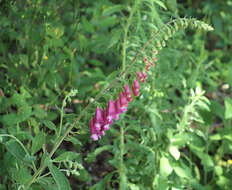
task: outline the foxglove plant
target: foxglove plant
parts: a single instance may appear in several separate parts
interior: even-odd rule
[[[188,27],[196,28],[197,30],[201,30],[210,31],[214,29],[207,24],[201,21],[199,21],[193,18],[189,19],[185,18],[178,19],[172,20],[163,26],[149,38],[145,44],[141,44],[141,48],[131,61],[130,63],[126,64],[126,46],[127,42],[126,38],[124,39],[123,54],[123,67],[122,71],[115,80],[110,83],[108,87],[103,90],[95,97],[94,101],[89,103],[82,111],[70,126],[65,130],[63,134],[60,134],[57,142],[55,142],[54,146],[49,154],[46,158],[46,160],[50,160],[60,145],[70,133],[75,126],[79,124],[80,120],[85,116],[90,107],[110,89],[116,85],[118,81],[121,81],[121,79],[125,79],[125,76],[129,77],[129,76],[133,77],[135,71],[141,72],[138,77],[141,82],[146,81],[147,75],[144,71],[144,65],[138,64],[136,60],[143,58],[143,53],[148,52],[148,48],[155,44],[151,49],[161,49],[166,46],[166,41],[176,33],[180,29],[184,29]],[[105,134],[105,131],[110,129],[110,125],[113,123],[114,119],[119,119],[120,114],[124,113],[127,110],[129,101],[132,101],[132,96],[128,89],[129,85],[124,90],[124,92],[120,92],[119,97],[115,102],[112,98],[108,103],[108,107],[103,110],[97,107],[94,118],[90,119],[90,126],[91,138],[95,141],[99,140],[101,136]],[[24,190],[28,190],[33,183],[37,181],[38,178],[46,167],[48,162],[45,161],[41,163],[39,168],[35,170],[34,174],[29,182],[25,186]],[[137,79],[132,78],[133,82],[131,87],[133,93],[135,97],[139,96],[140,92],[140,85]],[[145,57],[144,61],[145,63],[145,70],[149,71],[154,64],[153,62],[149,60]],[[123,135],[123,128],[121,128],[121,138],[120,142],[122,147],[124,142]],[[121,148],[120,157],[120,163],[122,163],[124,153],[123,148]],[[156,55],[158,52],[157,50],[153,50],[154,55],[152,60],[155,62],[157,61]],[[123,169],[122,164],[121,165],[121,170]],[[123,189],[121,185],[119,189]],[[123,181],[123,175],[121,181]]]

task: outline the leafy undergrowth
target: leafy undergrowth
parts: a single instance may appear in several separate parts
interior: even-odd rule
[[[232,5],[231,0],[214,2],[210,1],[173,1],[169,0],[103,1],[53,1],[0,1],[0,149],[0,190],[13,189],[49,189],[88,189],[92,190],[99,189],[143,190],[152,189],[163,190],[167,189],[176,190],[188,189],[205,190],[231,189],[232,167],[232,99],[231,93],[232,77],[231,49],[232,45],[231,9]],[[146,71],[148,76],[145,83],[140,82],[139,97],[134,96],[125,113],[120,114],[120,119],[115,121],[100,139],[94,142],[90,137],[89,120],[93,118],[97,107],[104,109],[110,99],[116,100],[125,84],[132,85],[138,71]],[[144,61],[145,57],[156,64],[148,69]],[[211,29],[209,25],[213,25],[214,31],[206,32]],[[154,58],[154,50],[158,50],[158,54]]]

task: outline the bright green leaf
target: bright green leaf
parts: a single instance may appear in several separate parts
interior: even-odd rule
[[[177,147],[175,146],[170,146],[169,149],[170,154],[177,160],[180,158],[180,153]]]
[[[160,160],[160,174],[163,176],[168,176],[172,173],[173,169],[169,162],[169,160],[167,158],[163,156]]]
[[[228,119],[232,118],[232,99],[228,98],[226,98],[225,101],[225,118]]]

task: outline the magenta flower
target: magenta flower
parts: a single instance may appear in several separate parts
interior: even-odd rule
[[[116,111],[115,105],[113,100],[112,99],[108,102],[108,106],[106,110],[106,119],[108,123],[112,122],[115,117]]]
[[[116,115],[115,116],[116,120],[118,120],[120,115],[122,112],[120,104],[120,101],[118,97],[115,102],[116,111]]]
[[[131,102],[132,100],[132,95],[130,90],[129,85],[125,85],[124,88],[125,92],[125,96],[126,96],[128,102]]]
[[[139,96],[140,85],[139,84],[138,80],[134,80],[132,86],[132,90],[134,94],[134,96]]]
[[[147,73],[144,71],[142,72],[144,80],[146,81],[147,77]]]
[[[136,73],[139,79],[142,80],[143,78],[143,74],[140,72],[138,72]]]
[[[90,138],[91,138],[95,141],[97,141],[100,137],[99,132],[95,129],[94,124],[94,119],[91,119],[90,122],[90,128],[91,134]]]
[[[145,83],[146,80],[142,72],[137,72],[137,75],[141,82]]]
[[[128,102],[123,92],[120,92],[120,98],[119,96],[120,103],[120,107],[122,112],[125,112],[126,111],[128,106]]]
[[[111,129],[110,128],[110,126],[113,122],[113,120],[110,121],[110,123],[107,119],[107,112],[106,108],[103,112],[104,118],[104,123],[102,127],[104,131],[107,130]]]
[[[97,108],[95,113],[94,122],[94,126],[98,132],[99,131],[101,130],[101,127],[104,122],[103,117],[103,113],[101,108]]]

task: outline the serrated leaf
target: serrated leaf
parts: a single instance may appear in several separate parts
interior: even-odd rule
[[[22,167],[20,168],[17,170],[16,170],[12,168],[11,168],[10,172],[12,175],[12,176],[16,182],[20,184],[24,184],[28,183],[28,182],[31,178],[31,176],[29,172],[26,168]]]
[[[56,126],[53,122],[46,120],[42,122],[44,123],[44,125],[51,130],[57,131],[56,130]]]
[[[66,161],[73,160],[79,157],[80,155],[80,154],[73,152],[65,152],[63,153],[54,159],[52,160],[56,162]]]
[[[10,140],[6,142],[5,145],[7,149],[12,155],[18,159],[23,160],[26,154],[22,147],[14,140]]]
[[[170,146],[169,149],[170,154],[177,160],[180,158],[180,153],[177,147],[175,146]]]
[[[32,142],[32,151],[31,149],[32,155],[33,155],[42,148],[43,144],[44,144],[44,140],[45,136],[44,133],[40,132],[37,134],[36,135]]]
[[[20,122],[21,120],[20,116],[16,115],[18,114],[11,113],[10,114],[4,115],[2,116],[1,121],[1,122],[7,126],[15,125],[16,124]]]
[[[57,186],[58,186],[58,190],[71,190],[71,188],[68,180],[62,172],[55,166],[50,162],[49,163],[48,167],[55,181]]]

